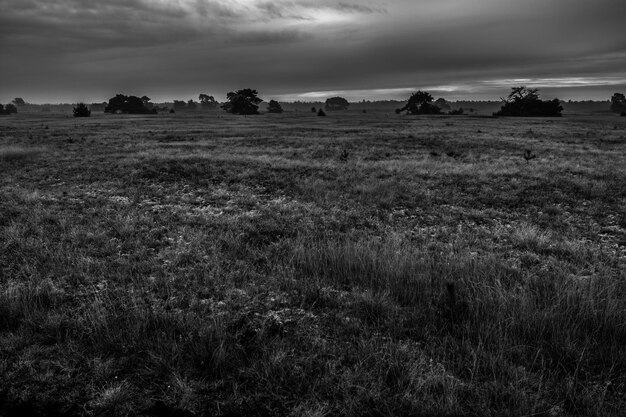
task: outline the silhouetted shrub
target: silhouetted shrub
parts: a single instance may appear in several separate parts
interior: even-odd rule
[[[323,109],[320,108],[318,112],[317,111],[317,115],[318,117],[322,117],[326,116],[326,114]]]
[[[202,108],[210,109],[218,107],[218,103],[213,96],[210,96],[206,94],[199,94],[199,100]]]
[[[175,110],[174,109],[170,109],[169,112],[170,114],[174,114],[175,112]]]
[[[74,106],[73,113],[74,117],[90,117],[91,113],[91,110],[83,103],[79,103],[76,108]]]
[[[626,110],[624,113],[623,111],[620,115],[620,116],[625,117],[626,115]]]
[[[610,106],[611,111],[615,113],[619,113],[623,116],[624,112],[626,112],[626,97],[624,94],[620,93],[615,93],[611,98],[611,108]]]
[[[325,109],[328,111],[332,111],[345,110],[349,107],[349,103],[345,98],[341,97],[333,97],[328,99],[327,99],[325,103]]]
[[[278,102],[274,100],[270,100],[269,104],[267,109],[269,113],[282,113],[283,111],[282,106]]]
[[[463,108],[459,108],[459,109],[452,110],[447,113],[450,115],[462,115],[464,114],[464,110]]]
[[[264,101],[258,97],[258,91],[247,88],[246,89],[242,89],[235,92],[229,92],[227,95],[227,102],[221,106],[224,110],[233,114],[246,115],[253,115],[258,114],[258,104]]]
[[[17,113],[17,107],[13,104],[8,104],[5,106],[4,106],[0,104],[0,115],[8,115]]]
[[[500,111],[493,114],[497,116],[532,117],[560,117],[563,109],[558,99],[547,101],[540,100],[536,89],[530,89],[523,86],[513,88],[507,99],[503,99],[504,103]]]
[[[396,109],[396,115],[405,110],[408,114],[418,115],[416,114],[441,114],[441,109],[432,103],[433,98],[428,92],[418,91],[412,94],[405,106],[399,109]]]
[[[312,107],[311,110],[312,113],[316,113],[317,111],[316,107]]]
[[[127,96],[119,94],[110,99],[104,111],[105,113],[128,114],[156,114],[156,109],[149,109],[141,98],[134,96]]]

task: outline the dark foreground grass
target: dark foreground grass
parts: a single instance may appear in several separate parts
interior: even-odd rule
[[[567,118],[543,121],[478,118],[420,118],[350,113],[325,117],[286,114],[246,118],[183,115],[128,118],[96,116],[87,120],[21,115],[1,125],[0,184],[0,415],[215,415],[372,416],[403,415],[619,416],[626,406],[626,122],[618,118]],[[523,157],[527,150],[538,156],[527,162]]]

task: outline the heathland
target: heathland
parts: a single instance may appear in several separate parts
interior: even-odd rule
[[[135,415],[291,415],[295,416],[470,415],[597,416],[620,415],[626,407],[626,119],[608,114],[541,119],[396,115],[392,113],[347,111],[320,118],[311,113],[287,113],[247,117],[210,113],[127,116],[95,114],[82,120],[59,114],[21,114],[0,118],[0,415]]]

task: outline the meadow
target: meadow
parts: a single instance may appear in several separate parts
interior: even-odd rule
[[[0,118],[0,415],[4,415],[333,416],[619,416],[626,410],[626,119],[610,115],[569,115],[554,119],[424,116],[348,111],[318,117],[310,113],[289,113],[243,117],[214,112],[147,116],[93,115],[82,120],[59,114],[19,114]]]

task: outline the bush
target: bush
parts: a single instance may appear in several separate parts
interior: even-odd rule
[[[91,113],[91,111],[84,103],[80,103],[73,109],[73,113],[74,117],[90,117]]]
[[[625,111],[621,113],[620,116],[625,117],[626,117],[626,111]]]
[[[610,106],[611,111],[615,113],[620,113],[622,116],[626,111],[626,97],[624,94],[620,93],[615,93],[611,98],[611,108]]]
[[[325,107],[327,111],[345,110],[349,107],[349,103],[345,98],[341,97],[334,97],[327,99],[325,103]]]
[[[320,108],[318,112],[317,111],[317,115],[318,117],[322,117],[326,116],[326,114],[323,109]]]
[[[396,115],[405,110],[408,114],[440,114],[442,113],[440,108],[433,104],[432,105],[433,98],[428,92],[418,91],[412,94],[407,103],[404,107],[396,110]]]
[[[462,115],[464,114],[464,110],[463,108],[459,108],[459,109],[449,111],[448,114],[451,115]]]
[[[6,107],[0,104],[0,115],[8,115],[12,114],[17,113],[17,107],[13,104],[7,104]]]
[[[311,110],[312,113],[316,113],[317,111],[316,107],[312,107]]]
[[[558,99],[547,101],[540,100],[536,89],[529,89],[523,86],[513,88],[507,99],[503,99],[504,103],[500,111],[493,114],[496,116],[531,117],[560,117],[563,109]]]
[[[274,100],[270,100],[269,104],[267,109],[269,113],[282,113],[283,111],[282,106],[278,102]]]
[[[126,96],[118,93],[116,96],[110,99],[104,111],[106,113],[129,114],[155,114],[157,113],[156,109],[149,109],[141,98],[134,96]]]

